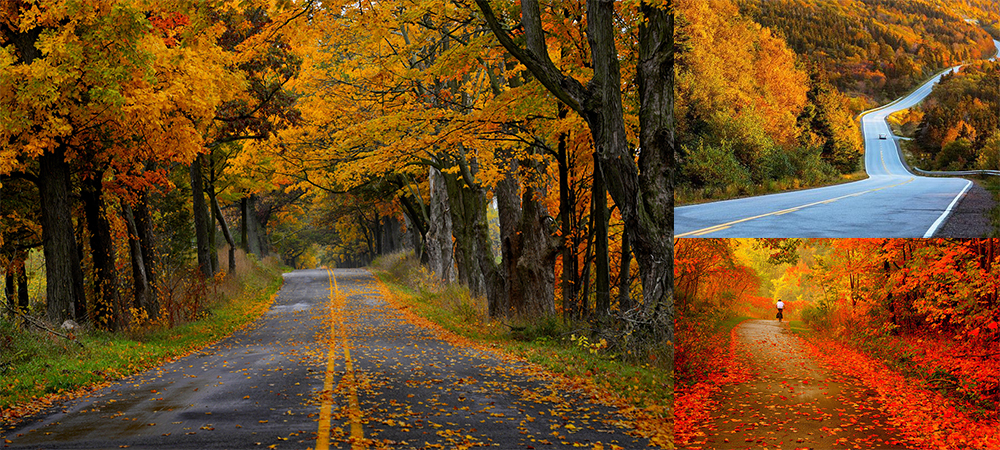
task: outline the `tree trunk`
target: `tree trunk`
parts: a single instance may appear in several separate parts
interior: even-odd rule
[[[595,170],[592,187],[592,199],[593,205],[592,212],[595,226],[593,234],[594,238],[595,295],[595,319],[601,321],[608,317],[610,310],[610,270],[609,247],[609,214],[607,202],[607,194],[603,177],[600,170]],[[598,163],[595,155],[595,168]]]
[[[149,272],[146,267],[149,263],[144,254],[140,237],[140,231],[137,225],[133,211],[127,202],[122,201],[122,207],[129,235],[129,244],[134,288],[133,307],[145,311],[149,319],[154,320],[158,317],[159,311],[158,299],[153,290],[148,277]]]
[[[472,178],[471,169],[467,166],[462,168],[463,175],[453,174],[446,174],[455,245],[455,258],[457,263],[459,280],[468,286],[473,297],[483,296],[487,298],[489,317],[497,317],[505,303],[500,270],[493,253],[486,214],[487,201],[485,189],[469,182]]]
[[[77,315],[79,308],[83,306],[85,301],[80,262],[69,199],[70,183],[70,166],[64,159],[65,148],[59,147],[52,153],[47,152],[39,157],[41,175],[38,179],[41,208],[41,218],[43,234],[43,250],[46,268],[46,281],[47,317],[54,323],[61,323],[69,318],[81,322],[85,318]]]
[[[235,261],[235,243],[227,223],[222,213],[215,196],[211,196],[211,205],[215,215],[216,219],[220,225],[224,236],[229,246],[228,255],[228,271],[229,275],[234,275],[236,266]]]
[[[449,283],[455,280],[454,245],[452,239],[452,217],[450,211],[450,202],[445,178],[439,170],[434,167],[429,167],[430,213],[426,242],[429,268],[438,280]]]
[[[401,248],[402,240],[401,226],[399,220],[394,216],[383,216],[380,222],[381,245],[380,254],[383,255],[394,253]]]
[[[216,224],[216,220],[215,215],[211,212],[212,205],[216,203],[215,183],[216,179],[212,155],[210,155],[208,168],[210,174],[206,190],[209,199],[208,224],[207,230],[209,241],[209,255],[212,265],[212,274],[218,273],[221,269],[218,254]]]
[[[155,269],[156,261],[155,257],[156,253],[153,225],[149,210],[148,197],[148,193],[144,191],[139,195],[139,199],[133,211],[139,240],[141,247],[141,252],[144,263],[144,267],[146,274],[146,279],[150,288],[153,302],[158,302],[158,297],[156,291],[157,282]],[[158,311],[158,304],[155,309]]]
[[[212,264],[210,253],[209,232],[209,222],[208,211],[206,206],[203,185],[202,162],[202,156],[200,155],[195,158],[190,167],[190,172],[193,202],[193,212],[196,234],[196,239],[197,259],[199,268],[206,279],[214,277],[214,268]]]
[[[4,288],[5,294],[8,304],[11,308],[16,310],[17,298],[17,285],[15,279],[15,275],[16,271],[14,262],[11,262],[6,269],[5,274],[5,283]]]
[[[419,193],[415,192],[412,186],[407,181],[407,187],[410,191],[412,196],[416,198],[417,202],[405,196],[399,196],[398,199],[403,208],[405,224],[407,231],[405,238],[409,240],[410,245],[414,251],[415,257],[424,265],[430,267],[425,239],[428,234],[428,224],[427,209]]]
[[[627,230],[624,230],[622,235],[621,252],[621,257],[619,267],[619,277],[618,282],[619,294],[618,298],[619,302],[619,311],[623,312],[632,309],[632,304],[630,295],[631,285],[631,277],[630,270],[632,257]]]
[[[658,8],[643,0],[639,6],[645,20],[640,22],[638,78],[640,106],[640,150],[638,167],[627,144],[621,98],[621,76],[615,38],[620,32],[614,22],[614,2],[607,0],[587,0],[587,37],[590,45],[593,77],[586,85],[560,71],[551,60],[545,46],[538,0],[521,0],[521,21],[526,48],[517,43],[499,22],[488,0],[475,0],[488,25],[503,46],[522,63],[549,91],[586,120],[592,133],[596,153],[609,193],[621,211],[639,267],[643,288],[644,311],[653,322],[650,326],[668,352],[667,368],[672,370],[673,317],[672,278],[674,150],[673,96],[674,69],[672,1],[667,0]]]
[[[246,254],[252,253],[250,248],[248,224],[248,197],[243,197],[240,201],[241,223],[241,244],[243,249]]]
[[[669,0],[663,8],[654,8],[643,1],[641,10],[646,20],[640,23],[639,62],[638,77],[641,102],[640,113],[640,141],[638,209],[623,213],[632,246],[637,259],[643,287],[644,306],[656,324],[656,330],[669,353],[666,361],[669,370],[673,370],[674,314],[673,290],[673,198],[675,165],[674,106],[674,20]],[[622,198],[631,196],[632,189],[621,194]]]
[[[28,278],[26,271],[25,262],[22,258],[18,263],[17,284],[18,310],[22,312],[27,312],[29,305]]]
[[[555,313],[554,293],[555,279],[555,262],[561,242],[554,234],[554,223],[542,204],[537,200],[544,197],[544,193],[539,193],[529,184],[524,190],[521,201],[522,213],[519,230],[522,246],[521,256],[517,263],[516,279],[522,284],[525,295],[525,303],[523,313],[531,317],[542,315],[551,315]]]
[[[568,137],[566,133],[562,133],[559,139],[557,158],[559,172],[560,206],[559,220],[563,238],[562,249],[562,295],[564,319],[579,319],[578,299],[579,286],[578,257],[577,253],[578,245],[574,210],[576,206],[575,192],[570,188],[570,172],[567,141]],[[569,110],[561,105],[559,109],[559,117],[564,118]]]
[[[522,219],[522,211],[520,203],[520,181],[516,174],[518,166],[517,161],[509,164],[505,177],[497,183],[495,196],[497,204],[500,234],[501,262],[504,284],[503,288],[506,292],[505,300],[497,310],[498,314],[507,317],[513,313],[519,316],[523,314],[525,309],[526,297],[524,286],[517,278],[517,265],[522,256],[522,244],[523,236],[517,231]]]
[[[261,221],[257,213],[257,194],[251,194],[246,200],[243,210],[243,216],[245,225],[247,230],[246,237],[248,242],[249,252],[256,255],[258,259],[262,259],[270,253],[270,243],[267,235],[265,226]]]
[[[85,180],[81,191],[86,219],[90,236],[90,248],[93,263],[94,321],[97,326],[110,331],[118,331],[127,327],[126,311],[122,304],[118,291],[118,279],[115,264],[115,249],[103,196],[102,173],[96,173],[90,178]]]
[[[536,198],[542,196],[529,182],[523,189],[516,173],[517,167],[522,166],[532,170],[538,170],[529,159],[519,164],[513,162],[505,179],[498,183],[496,193],[500,222],[503,277],[508,300],[507,309],[521,317],[536,317],[555,314],[554,295],[555,273],[554,266],[560,241],[551,233],[551,219]]]

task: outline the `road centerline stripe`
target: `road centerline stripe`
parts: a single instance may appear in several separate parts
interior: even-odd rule
[[[783,215],[792,212],[801,210],[813,206],[824,204],[828,204],[844,198],[854,197],[874,192],[907,184],[915,180],[915,177],[912,177],[903,182],[895,184],[871,189],[864,191],[848,194],[830,199],[818,201],[807,204],[740,219],[717,225],[676,235],[676,239],[691,236],[701,236],[730,228],[733,225],[767,217]]]
[[[346,383],[348,391],[348,415],[351,433],[352,450],[362,450],[367,448],[364,439],[360,407],[357,394],[357,384],[349,349],[349,344],[342,318],[343,306],[340,302],[339,288],[336,278],[331,269],[327,269],[330,282],[330,338],[328,354],[328,364],[324,384],[324,393],[319,423],[319,434],[317,438],[316,450],[328,450],[332,415],[333,385],[334,371],[337,352],[334,345],[338,343],[344,352],[345,374],[342,381]]]
[[[328,344],[328,355],[326,372],[324,378],[324,383],[320,413],[319,427],[316,446],[316,450],[329,450],[329,438],[331,426],[331,422],[333,395],[333,386],[334,372],[336,361],[336,352],[334,348],[335,342],[335,328],[332,309],[335,296],[335,289],[332,271],[328,270],[330,288],[330,293],[329,297],[331,310],[329,315],[330,329],[330,338]]]

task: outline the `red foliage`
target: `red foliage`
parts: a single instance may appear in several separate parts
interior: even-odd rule
[[[820,363],[832,370],[854,377],[877,392],[876,398],[891,416],[890,422],[917,448],[951,449],[988,448],[1000,448],[1000,436],[997,432],[999,424],[996,420],[975,421],[959,409],[955,403],[888,369],[883,363],[832,340],[816,339],[816,343],[806,342],[807,349]]]
[[[736,334],[736,326],[729,333],[729,352],[720,351],[703,353],[707,360],[703,367],[714,367],[720,369],[715,371],[704,370],[689,374],[697,380],[692,384],[687,386],[678,385],[675,390],[674,411],[674,445],[684,445],[698,435],[697,425],[707,421],[711,412],[711,407],[716,403],[711,397],[719,392],[722,385],[745,382],[751,378],[752,374],[746,364],[737,357],[741,352]],[[726,333],[719,333],[713,337],[712,342],[723,342],[726,338]]]

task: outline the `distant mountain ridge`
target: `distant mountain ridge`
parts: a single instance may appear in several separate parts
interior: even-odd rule
[[[980,59],[995,52],[991,36],[984,28],[998,33],[997,23],[1000,19],[1000,7],[995,0],[966,0],[949,2],[924,0],[739,0],[740,12],[783,37],[791,48],[806,62],[823,70],[832,84],[848,95],[863,95],[881,101],[902,95],[934,71],[963,62]]]

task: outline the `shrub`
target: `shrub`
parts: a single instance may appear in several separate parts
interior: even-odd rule
[[[693,185],[720,188],[728,186],[744,186],[749,184],[750,176],[747,170],[738,162],[731,146],[724,142],[719,146],[699,142],[695,148],[688,150],[686,159],[683,169],[683,174]]]

